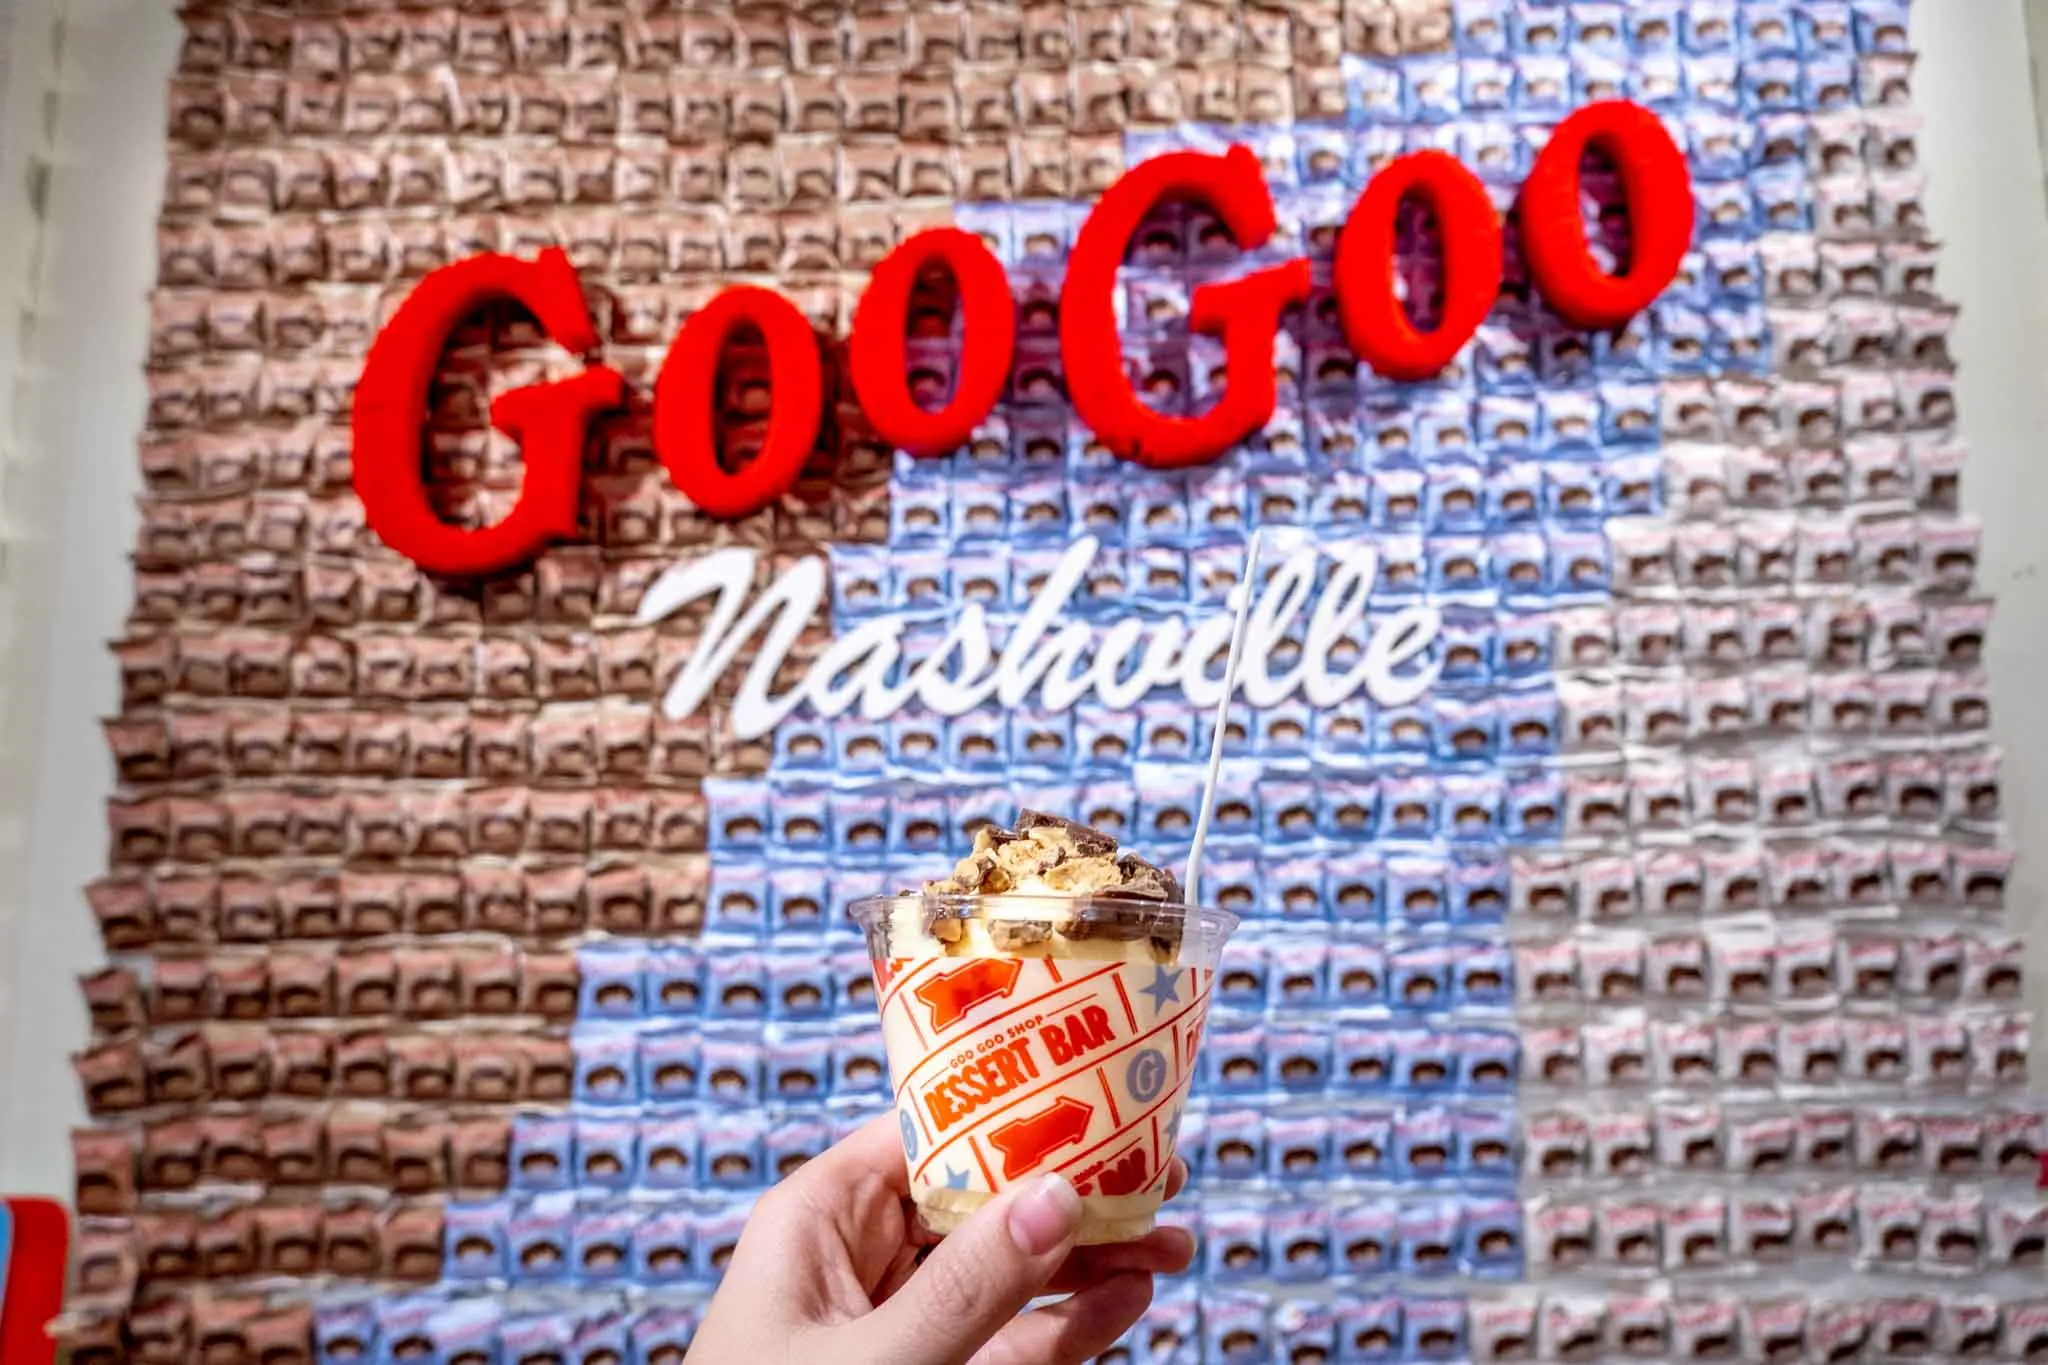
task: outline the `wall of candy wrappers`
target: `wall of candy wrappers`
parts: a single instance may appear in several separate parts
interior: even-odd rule
[[[1415,707],[1274,705],[1244,712],[1206,882],[1251,919],[1219,978],[1200,1084],[1180,1130],[1195,1187],[1172,1211],[1203,1239],[1197,1275],[1165,1289],[1123,1360],[2033,1357],[2048,1349],[2036,1167],[2044,1109],[2026,1094],[2022,945],[2042,876],[2004,851],[2039,822],[2044,720],[2023,692],[2040,650],[2029,535],[2048,239],[2017,7],[1927,3],[1873,4],[1042,7],[833,12],[587,5],[271,11],[199,4],[183,19],[111,0],[72,7],[55,194],[36,445],[78,459],[42,530],[50,609],[32,629],[50,670],[8,721],[41,754],[16,924],[0,1182],[74,1193],[81,1213],[77,1358],[183,1360],[187,1342],[239,1341],[268,1362],[433,1344],[443,1358],[673,1359],[757,1188],[885,1102],[863,948],[828,912],[849,896],[940,871],[973,822],[1030,803],[1095,819],[1170,860],[1208,724],[1184,699],[784,725],[754,741],[709,716],[665,719],[655,700],[702,620],[632,621],[650,577],[715,542],[829,557],[837,591],[822,632],[870,619],[851,583],[919,616],[910,644],[985,581],[999,618],[1080,532],[1102,538],[1082,618],[1212,616],[1250,525],[1374,544],[1445,611],[1441,683]],[[1313,307],[1290,329],[1279,418],[1214,468],[1161,476],[1091,454],[1026,310],[1020,379],[970,456],[911,464],[847,441],[806,503],[722,533],[678,503],[648,456],[644,417],[611,424],[590,457],[584,537],[481,593],[426,581],[367,537],[347,486],[346,389],[379,313],[442,254],[562,242],[594,285],[609,359],[643,389],[676,322],[740,267],[821,309],[850,309],[875,234],[952,220],[996,242],[1028,302],[1057,278],[1092,168],[1237,135],[1259,150],[1285,222],[1334,222],[1377,155],[1441,146],[1510,191],[1543,127],[1609,89],[1658,107],[1684,135],[1704,215],[1682,277],[1635,325],[1589,341],[1501,307],[1448,383],[1404,389],[1349,371]],[[501,507],[513,452],[482,435],[480,398],[535,378],[545,361],[510,327],[465,354],[443,386],[435,464],[457,513]],[[1165,219],[1163,262],[1130,271],[1131,353],[1156,391],[1203,392],[1213,358],[1174,329],[1193,282],[1188,219]],[[716,110],[662,72],[684,54],[725,76]]]

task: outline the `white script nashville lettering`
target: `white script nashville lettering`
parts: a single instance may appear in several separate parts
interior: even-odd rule
[[[1062,618],[1100,546],[1086,536],[1071,545],[1012,627],[998,657],[986,612],[979,603],[961,605],[938,648],[907,671],[899,670],[904,633],[919,622],[908,615],[877,615],[835,638],[795,685],[776,695],[772,685],[805,624],[814,618],[828,590],[825,560],[804,558],[752,598],[759,552],[743,548],[722,549],[668,569],[648,588],[636,616],[643,625],[660,620],[715,592],[699,642],[664,695],[663,710],[673,720],[695,713],[749,640],[762,636],[733,703],[732,722],[737,738],[763,736],[804,703],[828,718],[855,708],[868,721],[888,718],[914,697],[939,715],[956,716],[992,700],[1007,709],[1019,706],[1036,689],[1045,708],[1062,711],[1091,694],[1111,708],[1126,709],[1156,689],[1176,690],[1195,708],[1212,709],[1221,697],[1221,664],[1232,631],[1229,607],[1192,625],[1176,616],[1130,616],[1103,623]],[[1363,623],[1379,563],[1371,546],[1293,547],[1260,589],[1249,618],[1240,678],[1243,697],[1255,709],[1276,705],[1299,691],[1314,707],[1331,707],[1362,691],[1379,706],[1403,705],[1430,689],[1440,667],[1426,656],[1440,629],[1440,614],[1428,605],[1408,605],[1375,622],[1348,670],[1332,671],[1330,652]],[[1276,673],[1275,654],[1307,613],[1298,658]],[[1318,563],[1333,561],[1326,581],[1316,589]]]

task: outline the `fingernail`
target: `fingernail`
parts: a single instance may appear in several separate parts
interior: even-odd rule
[[[1012,1204],[1008,1214],[1008,1229],[1015,1245],[1028,1256],[1040,1256],[1065,1242],[1076,1230],[1082,1214],[1081,1199],[1070,1181],[1058,1174],[1048,1174],[1024,1189]]]

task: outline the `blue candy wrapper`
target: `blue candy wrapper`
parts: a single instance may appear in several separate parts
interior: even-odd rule
[[[566,1191],[532,1195],[513,1211],[507,1222],[508,1273],[514,1284],[566,1283],[572,1278],[571,1249],[576,1208],[575,1195]]]
[[[633,1230],[631,1240],[633,1277],[642,1284],[656,1286],[687,1283],[696,1278],[697,1268],[693,1260],[696,1217],[692,1210],[677,1205],[646,1210]]]
[[[697,1118],[692,1114],[667,1114],[647,1117],[640,1122],[637,1142],[639,1161],[635,1179],[640,1188],[652,1190],[681,1190],[693,1188],[698,1184],[701,1161],[700,1137]]]

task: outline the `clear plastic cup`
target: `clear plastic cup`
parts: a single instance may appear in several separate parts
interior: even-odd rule
[[[1138,1239],[1154,1227],[1195,1065],[1219,957],[1239,919],[1222,910],[1104,897],[907,895],[862,899],[849,908],[868,936],[897,1115],[920,1221],[928,1231],[944,1236],[1003,1189],[1053,1171],[1067,1175],[1083,1198],[1082,1244]]]

